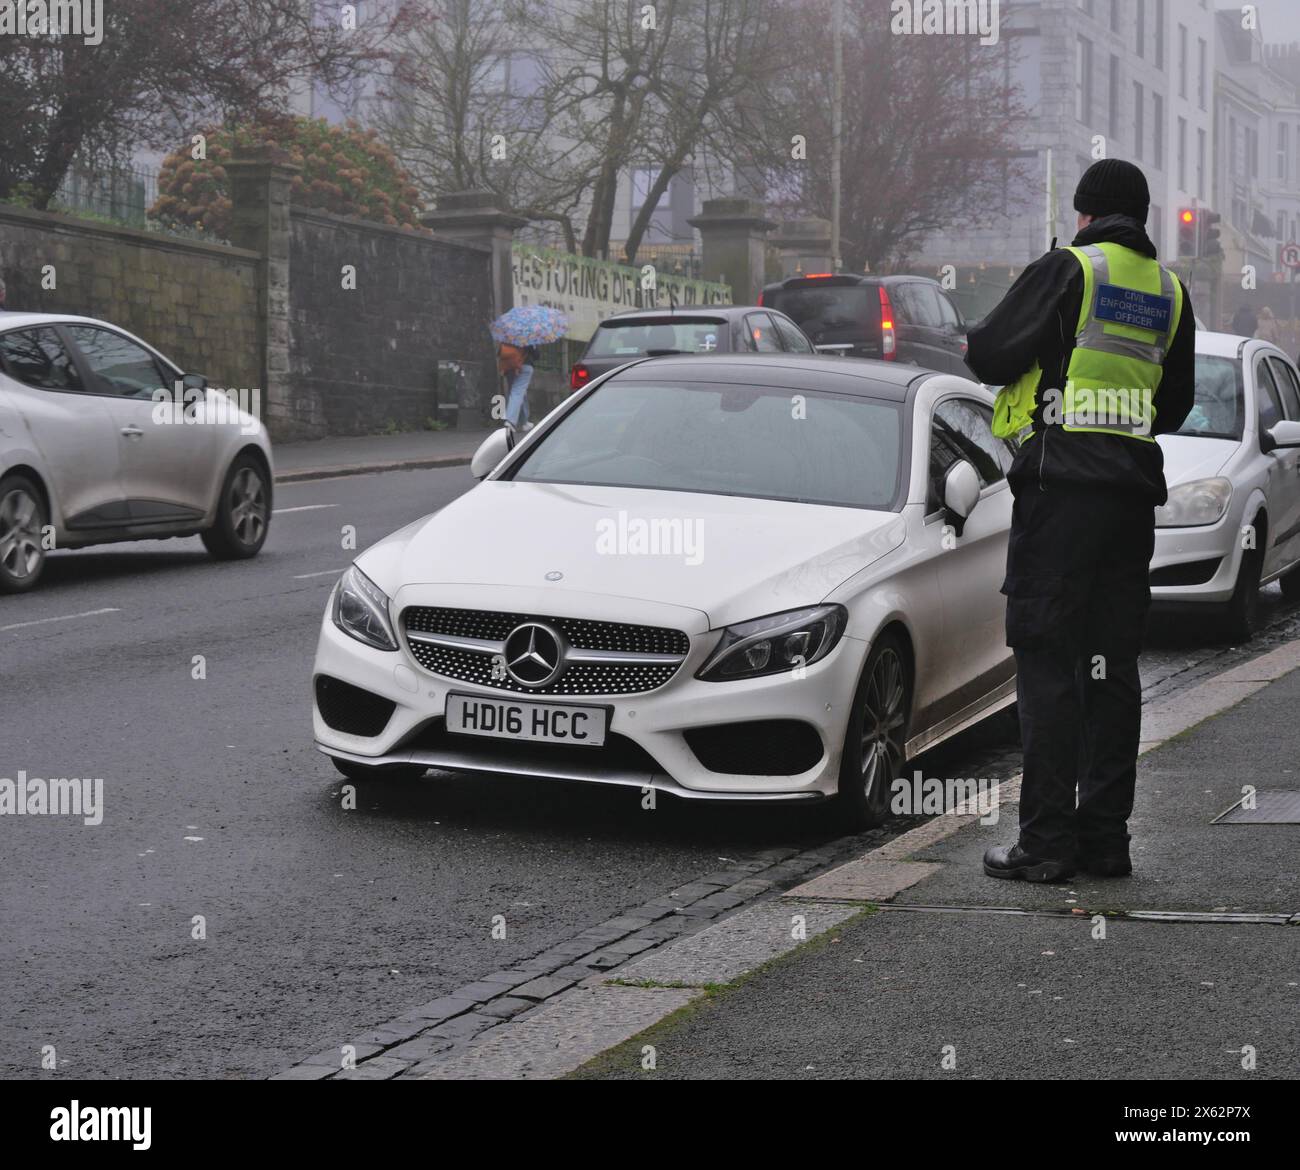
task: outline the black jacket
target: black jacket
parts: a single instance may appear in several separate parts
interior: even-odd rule
[[[1072,254],[1055,249],[1027,266],[999,304],[968,336],[967,364],[980,380],[992,386],[1010,385],[1037,361],[1041,368],[1033,435],[1018,451],[1007,479],[1017,494],[1030,485],[1041,489],[1057,484],[1134,494],[1160,505],[1167,499],[1162,452],[1157,444],[1104,433],[1062,431],[1058,425],[1045,426],[1041,417],[1046,390],[1062,389],[1073,350],[1084,285],[1083,270]],[[1180,323],[1163,366],[1164,373],[1155,400],[1155,434],[1177,431],[1194,404],[1195,318],[1186,286]],[[1075,247],[1107,242],[1118,244],[1155,259],[1157,250],[1138,221],[1114,214],[1094,221],[1074,238]]]

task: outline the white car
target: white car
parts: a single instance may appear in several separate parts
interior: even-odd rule
[[[316,744],[348,778],[417,777],[428,768],[661,788],[687,798],[800,801],[839,796],[846,816],[857,824],[878,822],[906,759],[1014,701],[1014,661],[1004,639],[1003,577],[1012,497],[1004,476],[1013,452],[991,433],[992,395],[968,380],[867,360],[758,354],[645,360],[597,378],[558,407],[511,450],[508,431],[494,432],[475,456],[473,472],[485,481],[452,503],[365,550],[335,588],[324,616],[314,668]]]
[[[1153,602],[1162,609],[1220,616],[1230,638],[1246,640],[1257,626],[1260,586],[1276,579],[1289,599],[1300,597],[1300,377],[1291,359],[1273,344],[1228,334],[1199,331],[1196,335],[1196,403],[1179,433],[1157,437],[1164,452],[1169,501],[1156,512],[1156,540],[1150,575]]]
[[[65,315],[0,312],[0,592],[22,592],[37,585],[51,548],[67,549],[114,542],[200,535],[209,551],[220,559],[254,557],[266,539],[272,504],[271,443],[261,423],[229,396],[207,386],[202,375],[185,373],[142,340],[101,320]]]

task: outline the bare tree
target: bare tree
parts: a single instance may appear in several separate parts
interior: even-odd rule
[[[0,198],[23,188],[38,208],[46,206],[75,160],[97,163],[116,161],[139,146],[174,147],[177,130],[223,120],[233,122],[286,111],[294,85],[317,84],[333,90],[382,60],[387,42],[411,19],[408,0],[393,0],[383,13],[352,26],[343,10],[316,13],[316,5],[299,0],[117,0],[104,6],[103,41],[89,46],[82,37],[52,35],[0,36]]]
[[[1023,180],[1016,135],[1025,112],[1007,78],[1007,54],[1015,49],[1009,37],[990,47],[974,36],[891,36],[889,8],[849,4],[845,30],[845,88],[842,210],[846,267],[879,269],[903,263],[927,233],[977,221]],[[774,185],[789,197],[788,210],[827,216],[830,204],[829,169],[831,60],[829,0],[798,0],[783,7],[784,42],[791,47],[791,59],[783,73],[781,94],[770,105],[765,134],[747,143],[751,164],[767,166]],[[806,158],[791,157],[794,137],[806,142]]]

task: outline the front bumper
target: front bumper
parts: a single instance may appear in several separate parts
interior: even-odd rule
[[[1151,592],[1153,603],[1160,605],[1211,604],[1226,603],[1233,595],[1242,554],[1240,523],[1236,508],[1230,507],[1226,515],[1214,525],[1191,528],[1156,528],[1155,547],[1151,565]]]
[[[690,653],[673,678],[656,690],[636,694],[566,696],[562,702],[610,708],[609,749],[575,748],[447,734],[442,725],[449,692],[528,701],[528,693],[511,692],[437,676],[419,666],[405,649],[390,653],[373,649],[339,631],[327,614],[322,624],[313,674],[341,680],[392,702],[395,709],[378,736],[349,735],[328,726],[314,702],[313,725],[317,749],[333,757],[365,765],[416,764],[479,775],[506,775],[654,788],[692,799],[810,801],[836,793],[844,732],[866,650],[864,643],[845,635],[828,657],[808,668],[801,679],[786,674],[724,683],[701,682],[693,676],[718,640],[718,631],[690,635]],[[810,725],[821,739],[822,755],[811,767],[791,775],[752,775],[710,770],[687,744],[687,733],[700,727],[789,720]],[[555,703],[560,696],[536,696]]]

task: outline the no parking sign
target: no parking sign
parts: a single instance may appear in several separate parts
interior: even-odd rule
[[[1281,247],[1280,258],[1283,265],[1292,269],[1300,269],[1300,243],[1293,241]]]

